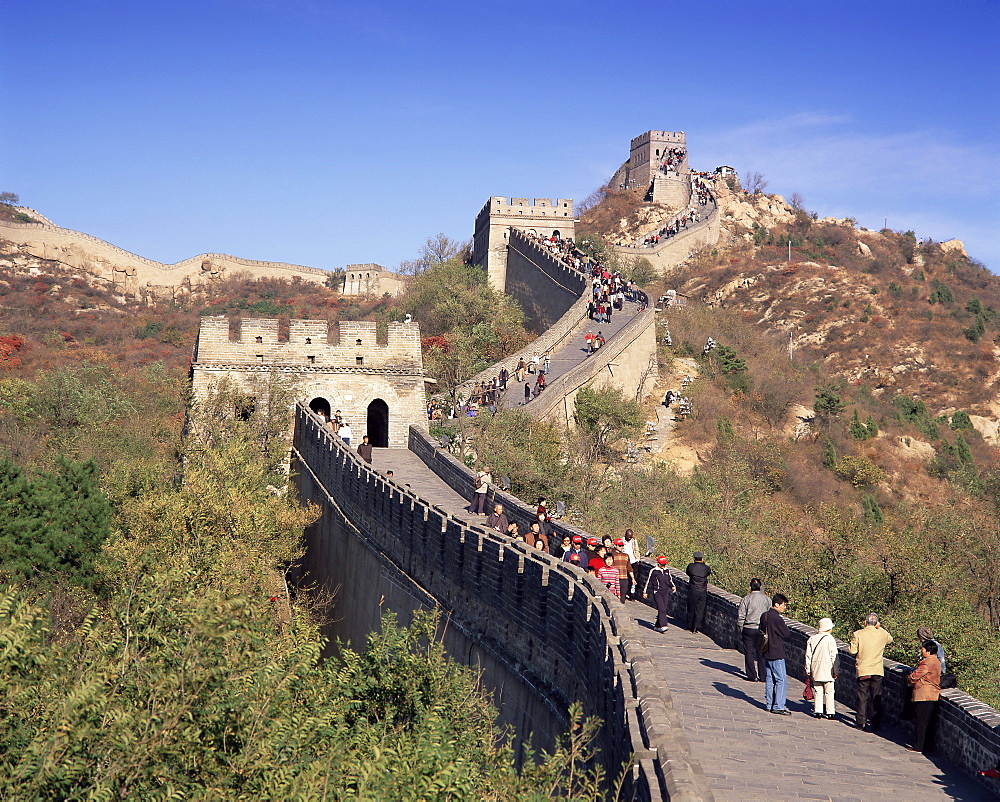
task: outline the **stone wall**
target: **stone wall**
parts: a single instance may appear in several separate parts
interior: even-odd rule
[[[139,256],[93,236],[47,223],[19,223],[0,221],[0,238],[9,241],[18,252],[47,260],[56,261],[113,282],[116,291],[128,296],[140,296],[146,293],[159,297],[173,297],[177,289],[188,290],[238,272],[257,278],[278,278],[324,283],[331,275],[327,270],[284,263],[249,260],[222,254],[202,254],[174,264],[165,264]]]
[[[516,229],[510,229],[506,261],[506,278],[505,291],[517,301],[525,313],[525,324],[529,331],[540,334],[554,325],[588,289],[587,277],[582,273],[569,267],[553,256],[543,247]]]
[[[521,198],[491,197],[476,217],[473,241],[473,262],[485,268],[491,285],[499,292],[504,292],[507,284],[506,276],[507,250],[510,228],[514,228],[545,236],[557,235],[564,239],[575,237],[575,221],[573,199],[558,199],[554,205],[549,198],[530,199]]]
[[[711,207],[712,211],[707,220],[700,222],[669,239],[663,240],[654,248],[642,248],[626,246],[614,246],[614,251],[631,258],[647,258],[655,269],[663,275],[668,275],[670,271],[688,259],[692,253],[704,247],[715,245],[719,241],[720,231],[720,218],[717,207]]]
[[[529,405],[533,415],[540,419],[572,428],[575,398],[582,387],[604,388],[608,387],[621,389],[626,398],[641,400],[658,379],[658,365],[656,351],[655,311],[649,307],[645,312],[640,313],[602,347],[583,362],[553,380],[541,395],[531,401]]]
[[[1000,764],[1000,713],[958,689],[943,690],[939,707],[935,745],[938,752],[983,784],[985,796],[1000,795],[996,782],[977,777],[977,772]],[[736,611],[741,598],[709,584],[704,632],[722,647],[736,649],[739,645],[739,634],[736,627]],[[891,660],[885,660],[885,676],[883,687],[885,723],[904,727],[912,738],[912,723],[902,720],[903,703],[909,692],[905,677],[909,667]],[[792,635],[786,642],[786,667],[789,675],[805,682],[804,657],[806,640],[817,631],[811,626],[785,618]],[[849,654],[845,643],[838,641],[840,653],[840,671],[836,684],[836,700],[853,711],[856,705],[855,657]],[[672,567],[671,572],[679,591],[672,613],[686,619],[688,586],[687,575]],[[643,559],[638,575],[641,587],[654,563]],[[913,634],[896,632],[896,639],[911,639],[915,653],[919,650]]]
[[[386,294],[396,296],[402,293],[408,286],[410,277],[402,275],[386,269],[377,263],[346,265],[342,294],[376,297],[380,297]]]
[[[403,624],[414,609],[438,605],[446,616],[445,644],[458,661],[482,668],[484,684],[493,691],[503,723],[512,726],[514,738],[547,747],[562,733],[569,704],[578,700],[604,723],[597,742],[609,770],[634,755],[627,781],[638,799],[689,800],[711,798],[702,771],[690,757],[664,690],[655,686],[651,657],[633,620],[600,583],[569,566],[520,542],[453,518],[385,478],[342,446],[308,409],[297,406],[293,465],[301,499],[321,505],[322,518],[307,531],[306,579],[337,593],[331,631],[358,646],[386,609],[399,610]],[[531,511],[510,497],[502,497],[517,518]]]
[[[365,434],[371,435],[373,444],[405,448],[410,425],[427,426],[423,368],[418,324],[389,322],[386,343],[377,343],[375,322],[341,321],[336,331],[337,336],[331,343],[329,322],[322,320],[291,320],[287,341],[280,339],[278,319],[242,319],[238,338],[230,338],[230,321],[224,316],[202,317],[192,370],[193,392],[201,400],[224,378],[229,378],[245,393],[260,399],[275,376],[293,385],[295,398],[331,413],[339,408],[352,430],[355,443]],[[386,430],[382,431],[380,413],[370,406],[384,403],[387,410]]]

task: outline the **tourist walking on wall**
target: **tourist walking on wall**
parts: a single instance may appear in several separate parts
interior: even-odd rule
[[[372,464],[372,447],[369,441],[369,437],[365,435],[361,444],[357,448],[357,452],[367,463]]]
[[[515,370],[515,377],[518,383],[524,381],[525,374],[526,370],[526,365],[525,361],[522,356],[519,360]]]
[[[494,507],[494,511],[487,517],[486,526],[494,529],[499,532],[503,533],[507,531],[509,524],[507,516],[505,515],[503,505],[497,502]]]
[[[856,728],[863,729],[868,725],[872,731],[877,731],[881,728],[882,714],[882,685],[884,674],[884,648],[893,641],[891,634],[881,626],[878,615],[873,612],[866,617],[864,628],[854,632],[850,644],[849,651],[856,656],[857,695]]]
[[[349,448],[352,434],[350,426],[345,420],[340,426],[338,430],[338,434]]]
[[[913,747],[908,747],[909,751],[924,752],[929,751],[931,745],[927,736],[935,708],[939,700],[942,668],[936,653],[939,644],[930,638],[921,645],[921,660],[907,678],[912,688],[914,708],[914,718],[916,733]]]
[[[833,623],[830,618],[822,618],[818,624],[818,631],[807,640],[805,652],[805,673],[812,678],[814,693],[814,717],[832,719],[836,718],[835,693],[835,680],[838,675],[837,659],[839,654],[834,636],[832,635]]]
[[[765,682],[764,658],[756,648],[757,638],[761,617],[771,606],[771,599],[762,589],[761,579],[753,578],[750,582],[750,593],[741,600],[737,612],[737,620],[744,653],[747,679],[752,682]]]
[[[603,558],[604,565],[599,567],[595,566],[596,570],[596,576],[616,597],[620,598],[620,593],[619,574],[618,569],[614,567],[614,559],[612,554],[608,553]]]
[[[667,620],[672,594],[677,590],[667,569],[668,559],[661,554],[657,559],[657,565],[650,570],[643,592],[643,599],[648,599],[652,593],[657,610],[657,616],[654,628],[659,632],[667,632]]]
[[[786,610],[788,601],[786,596],[777,592],[772,598],[772,607],[762,615],[759,628],[766,641],[761,650],[765,659],[765,702],[769,712],[781,715],[791,715],[785,706],[787,691],[787,676],[785,660],[786,656],[784,640],[789,637],[790,632],[782,616]]]
[[[481,515],[485,515],[486,501],[486,496],[490,485],[492,484],[491,467],[485,466],[476,474],[476,485],[474,491],[474,499],[469,509],[470,513]]]
[[[707,592],[708,578],[711,574],[711,568],[704,563],[704,554],[699,551],[693,554],[694,561],[687,566],[686,571],[689,578],[688,605],[688,628],[695,633],[702,627],[707,599]]]
[[[630,560],[624,549],[625,540],[620,538],[614,541],[614,549],[612,553],[613,559],[613,563],[619,572],[620,589],[619,596],[623,601],[629,598],[631,589],[635,583],[635,578]]]

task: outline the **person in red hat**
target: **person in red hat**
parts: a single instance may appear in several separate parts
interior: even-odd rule
[[[662,555],[657,558],[657,564],[649,573],[643,592],[643,599],[648,599],[651,592],[657,609],[657,618],[654,628],[659,632],[666,632],[668,612],[672,595],[677,590],[670,574],[667,570],[668,561],[666,557]]]
[[[600,568],[604,566],[605,556],[608,552],[606,547],[599,544],[596,539],[592,538],[588,540],[587,547],[588,564],[596,573]]]
[[[620,538],[614,541],[614,549],[612,553],[614,566],[619,572],[619,584],[620,586],[618,596],[623,601],[631,597],[631,589],[635,582],[635,577],[633,571],[631,562],[628,555],[624,549],[625,543],[624,539]]]
[[[563,555],[563,561],[571,562],[574,555],[576,558],[576,562],[582,567],[586,564],[585,560],[587,559],[586,553],[583,548],[583,540],[581,536],[577,535],[572,538],[572,547]]]

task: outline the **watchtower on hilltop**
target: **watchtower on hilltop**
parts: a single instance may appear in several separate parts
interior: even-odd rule
[[[342,294],[377,297],[387,294],[397,297],[406,288],[409,277],[388,270],[380,265],[372,263],[346,265]]]
[[[328,417],[338,409],[352,428],[354,444],[366,433],[375,447],[406,448],[409,425],[427,426],[419,325],[415,323],[389,323],[386,343],[376,342],[376,323],[364,321],[339,322],[334,341],[327,320],[291,320],[287,339],[280,339],[278,319],[243,319],[236,333],[231,334],[230,320],[224,316],[207,316],[201,322],[192,369],[195,398],[203,399],[223,377],[230,377],[242,391],[252,396],[263,380],[276,374],[293,382],[296,398]]]
[[[649,199],[678,209],[686,207],[690,200],[689,166],[685,133],[650,130],[631,140],[629,160],[617,171],[611,183],[612,188],[629,190],[634,189],[642,190]]]
[[[535,198],[530,204],[528,198],[510,198],[493,196],[476,216],[473,249],[473,261],[486,269],[492,287],[501,292],[505,291],[506,277],[506,253],[511,227],[533,234],[550,237],[571,238],[575,236],[575,221],[573,199],[558,199],[554,205],[550,198]]]

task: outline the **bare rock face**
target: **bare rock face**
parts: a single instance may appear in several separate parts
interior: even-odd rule
[[[977,415],[970,415],[969,418],[974,428],[983,438],[985,442],[994,447],[1000,444],[1000,421],[993,419]]]
[[[949,252],[953,252],[963,257],[968,258],[968,255],[965,249],[964,244],[960,239],[952,239],[941,243],[942,250]]]
[[[858,249],[859,253],[863,256],[870,257],[872,256],[872,250],[866,243],[862,241],[858,241]]]

